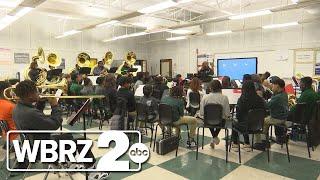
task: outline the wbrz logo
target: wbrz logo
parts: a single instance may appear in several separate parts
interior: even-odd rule
[[[130,171],[139,171],[141,168],[141,164],[147,161],[150,155],[150,152],[147,146],[141,142],[141,134],[137,131],[86,131],[86,133],[102,133],[98,139],[97,148],[109,148],[111,149],[101,157],[97,164],[96,169],[75,169],[73,170],[67,169],[67,171]],[[35,163],[37,160],[43,163],[63,162],[82,163],[88,163],[93,162],[93,159],[85,156],[93,145],[93,140],[79,140],[75,141],[71,140],[62,140],[58,141],[52,140],[34,140],[32,145],[29,140],[26,140],[21,143],[17,140],[13,140],[13,146],[17,158],[17,162],[25,162],[28,158],[28,162]],[[139,143],[135,143],[130,147],[128,136],[123,132],[136,133],[139,135]],[[130,169],[130,161],[128,160],[117,160],[127,152],[130,160],[139,165],[139,169]],[[7,138],[9,137],[10,133],[58,133],[55,131],[8,131]],[[34,171],[35,169],[13,169],[9,167],[9,160],[7,160],[7,169],[10,171]],[[114,141],[116,143],[115,147],[111,148],[110,147],[110,143]],[[80,133],[80,131],[64,131],[67,133]],[[37,169],[35,171],[49,171],[46,169]],[[63,169],[51,169],[55,171],[66,171]],[[81,146],[81,152],[77,151],[77,146]],[[7,147],[7,157],[9,157],[9,152]]]

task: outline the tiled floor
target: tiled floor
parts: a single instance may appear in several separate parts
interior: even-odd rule
[[[206,128],[205,135],[204,149],[199,148],[199,158],[197,161],[195,149],[188,149],[185,145],[187,135],[186,132],[182,132],[182,139],[178,153],[178,157],[175,157],[175,151],[162,156],[157,154],[151,150],[151,154],[149,160],[142,166],[142,170],[137,173],[120,173],[113,172],[108,179],[147,179],[152,180],[163,179],[167,180],[178,179],[212,180],[217,179],[257,179],[261,180],[266,179],[283,179],[320,180],[320,148],[317,148],[312,154],[312,159],[308,158],[306,146],[304,143],[290,141],[289,147],[291,158],[291,164],[287,161],[286,150],[279,145],[275,144],[271,145],[271,150],[270,163],[267,162],[267,156],[266,152],[262,152],[255,150],[252,152],[241,151],[242,164],[238,164],[238,153],[231,151],[229,154],[229,162],[225,163],[225,141],[221,140],[220,144],[213,149],[209,145],[211,138],[210,133]],[[95,141],[92,151],[98,160],[102,155],[106,153],[106,149],[98,149],[96,145],[99,134],[90,134],[87,137]],[[25,175],[26,179],[31,180],[43,179],[45,173],[29,173]],[[64,130],[81,130],[83,123],[79,123],[72,127],[67,125],[65,121],[63,126]],[[77,173],[72,175],[74,179],[78,180],[85,179],[84,174]],[[98,130],[98,122],[93,122],[91,126],[86,130]],[[4,179],[8,172],[2,166],[0,179]],[[149,137],[144,137],[143,141],[149,148],[150,134],[150,130],[148,133]],[[50,173],[48,177],[49,180],[59,179],[57,174]],[[60,179],[66,180],[70,178],[64,173],[60,173]],[[21,179],[23,176],[23,172],[13,177],[8,179]],[[3,159],[6,151],[1,150],[0,154],[0,158]],[[224,132],[221,131],[220,138],[224,138]],[[121,158],[128,159],[127,154]],[[109,129],[105,125],[104,130]]]

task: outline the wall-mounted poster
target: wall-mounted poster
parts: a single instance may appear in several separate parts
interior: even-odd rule
[[[29,53],[14,53],[14,63],[17,64],[29,64],[30,59],[29,58]]]
[[[312,50],[297,50],[296,53],[296,63],[300,63],[313,62],[314,60],[314,51]]]

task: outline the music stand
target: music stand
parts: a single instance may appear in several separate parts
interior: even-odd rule
[[[138,68],[130,68],[126,71],[130,73],[131,72],[137,72]]]
[[[111,73],[115,73],[117,71],[118,67],[111,67],[109,71],[107,72]]]
[[[89,67],[81,67],[79,70],[79,74],[85,74],[86,75],[91,73],[91,68]]]

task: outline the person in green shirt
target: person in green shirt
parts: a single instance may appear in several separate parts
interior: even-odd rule
[[[312,87],[312,78],[310,77],[303,77],[300,81],[300,90],[302,91],[301,96],[297,99],[297,103],[306,103],[306,107],[305,114],[306,120],[308,121],[311,119],[313,111],[315,110],[316,106],[316,101],[320,100],[320,95],[313,90]],[[288,120],[289,121],[295,122],[294,118],[294,114],[296,110],[296,106],[293,106],[290,111],[289,115]]]
[[[288,103],[288,96],[286,92],[284,91],[285,85],[285,84],[284,80],[280,79],[275,79],[272,83],[272,87],[273,95],[268,103],[266,103],[266,107],[270,110],[270,116],[266,117],[264,121],[263,133],[267,135],[270,125],[277,125],[284,124],[288,116],[288,110],[289,112]],[[260,145],[261,141],[261,136],[262,135],[259,134],[255,135],[256,143],[253,147],[257,147]],[[283,134],[283,133],[280,128],[276,128],[276,129],[275,133],[278,139],[281,140],[278,138],[282,138]]]
[[[71,95],[77,95],[75,96],[81,95],[81,91],[83,87],[82,88],[81,82],[82,84],[82,76],[79,74],[72,74],[71,78],[72,80],[72,82],[69,90],[70,90]]]
[[[182,99],[182,90],[180,87],[176,86],[170,90],[170,96],[165,96],[167,97],[162,98],[161,103],[166,104],[171,106],[173,111],[173,123],[175,127],[176,133],[178,136],[180,133],[180,126],[186,123],[189,127],[190,131],[189,136],[190,134],[190,138],[188,142],[189,147],[195,147],[196,143],[194,139],[197,126],[198,123],[197,118],[190,116],[184,116],[184,103]]]

